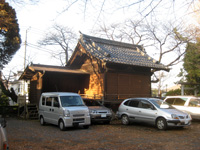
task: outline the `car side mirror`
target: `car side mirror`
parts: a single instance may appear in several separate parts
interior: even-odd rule
[[[153,106],[151,106],[152,111],[153,110],[155,110],[157,109]]]

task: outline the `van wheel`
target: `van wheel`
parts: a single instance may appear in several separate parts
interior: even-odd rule
[[[59,127],[61,131],[65,131],[66,128],[62,119],[61,121],[60,119],[59,123]]]
[[[43,127],[45,124],[45,122],[43,116],[41,116],[40,119],[40,123]]]
[[[130,122],[129,119],[127,115],[123,115],[121,119],[123,125],[127,125],[131,123]]]
[[[166,130],[167,128],[167,124],[165,119],[163,118],[158,118],[156,122],[156,125],[159,130]]]

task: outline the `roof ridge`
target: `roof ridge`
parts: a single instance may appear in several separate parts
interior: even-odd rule
[[[66,68],[67,70],[67,67],[66,66],[62,66],[52,65],[38,64],[33,64],[33,63],[29,66],[32,67],[30,66],[36,67],[40,67],[53,68]]]
[[[81,33],[80,38],[82,39],[86,38],[91,40],[95,42],[108,44],[111,45],[115,45],[120,47],[135,48],[135,51],[137,46],[142,52],[143,50],[143,46],[141,45],[139,45],[128,43],[117,41],[112,40],[108,39],[102,38],[91,36]]]

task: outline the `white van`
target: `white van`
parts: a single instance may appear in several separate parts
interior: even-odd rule
[[[49,92],[47,93],[42,93],[39,103],[39,115],[40,123],[41,125],[45,125],[45,123],[49,123],[54,124],[59,126],[60,130],[65,130],[67,126],[68,127],[78,126],[82,126],[87,129],[89,126],[91,122],[90,121],[90,116],[88,107],[86,106],[85,105],[80,95],[76,94],[77,93],[59,92]]]

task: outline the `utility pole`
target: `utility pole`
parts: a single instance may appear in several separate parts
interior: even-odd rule
[[[24,58],[24,71],[26,67],[26,53],[27,49],[26,51],[27,47],[27,37],[28,29],[29,31],[31,27],[30,26],[27,30],[26,28],[25,41],[24,43],[25,45]]]
[[[26,55],[27,41],[27,33],[29,28],[30,30],[30,26],[26,31],[25,40],[25,45],[24,58],[24,70],[25,72],[26,64]],[[24,79],[23,86],[23,92],[25,100],[24,113],[25,111],[25,119],[28,119],[26,118],[27,112],[26,108],[27,110],[26,102],[26,94],[25,85],[25,81]]]
[[[27,41],[27,32],[28,28],[26,31],[25,40],[25,45],[24,58],[24,69],[25,71],[26,63],[26,53]]]

